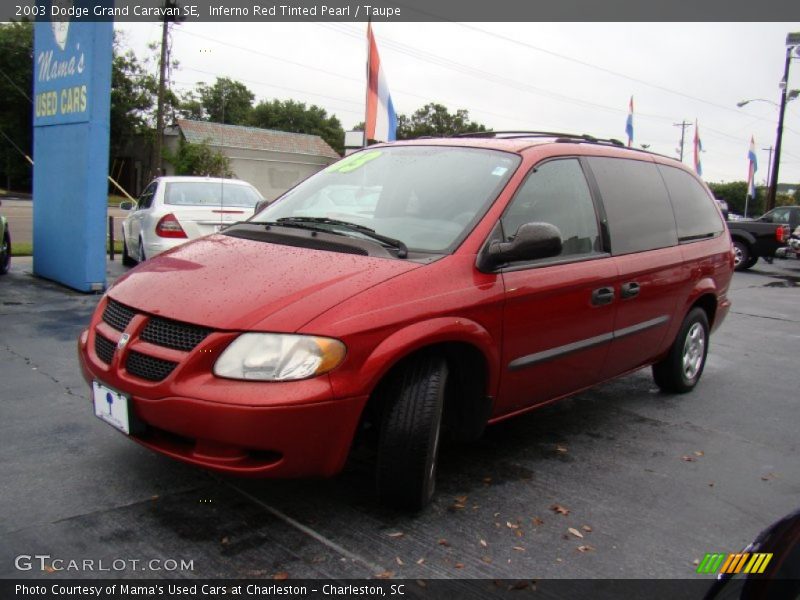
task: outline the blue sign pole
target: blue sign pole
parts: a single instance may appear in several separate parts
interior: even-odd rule
[[[34,65],[34,88],[33,267],[36,275],[56,281],[80,291],[102,291],[106,286],[105,261],[109,147],[109,125],[113,22],[76,22],[51,20],[49,16],[35,22]],[[51,1],[46,0],[36,5],[46,7],[46,15],[51,15]],[[53,5],[63,5],[65,0],[52,0]],[[79,0],[74,3],[76,8],[84,4]],[[113,0],[108,0],[108,6],[113,6]]]

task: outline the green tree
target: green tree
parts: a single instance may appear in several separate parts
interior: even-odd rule
[[[128,141],[139,134],[152,134],[157,91],[157,81],[155,76],[148,71],[147,65],[140,62],[133,52],[122,48],[120,37],[115,34],[114,43],[114,53],[112,61],[112,74],[110,124],[110,153],[112,157],[118,156]]]
[[[410,116],[398,115],[397,140],[416,138],[422,136],[449,136],[463,133],[488,131],[485,126],[476,122],[470,121],[468,111],[464,109],[459,109],[452,115],[443,104],[429,103],[416,111]]]
[[[253,109],[250,122],[252,126],[289,132],[318,135],[324,140],[336,151],[341,154],[344,149],[344,131],[338,118],[334,115],[329,116],[323,108],[313,105],[307,107],[305,103],[289,100],[283,101],[275,99],[271,101],[262,101]]]
[[[730,213],[744,214],[745,204],[745,198],[747,194],[747,182],[743,181],[735,181],[737,182],[717,183],[708,183],[709,188],[711,189],[715,197],[727,201]],[[751,216],[763,213],[765,199],[764,195],[757,187],[755,200],[751,198],[747,204],[747,216]]]
[[[33,38],[33,27],[31,22],[0,23],[0,133],[0,172],[2,176],[0,185],[11,188],[29,189],[32,175],[31,166],[24,156],[32,154],[32,116]]]
[[[212,149],[206,141],[199,143],[191,143],[181,138],[177,152],[173,154],[165,153],[166,160],[173,164],[177,175],[211,176],[230,178],[234,176],[230,164],[229,158],[220,152]]]
[[[197,86],[197,95],[188,97],[197,100],[202,108],[202,114],[205,120],[220,123],[238,125],[245,125],[249,123],[253,109],[254,94],[242,83],[228,78],[218,78],[213,85],[207,85],[201,81]]]

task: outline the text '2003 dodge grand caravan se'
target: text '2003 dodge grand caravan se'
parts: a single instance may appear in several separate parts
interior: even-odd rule
[[[377,484],[381,501],[406,508],[424,507],[433,493],[440,436],[474,439],[490,424],[651,364],[656,383],[668,392],[687,392],[697,384],[704,367],[710,334],[730,310],[727,292],[733,269],[731,240],[710,192],[695,175],[674,160],[585,136],[537,133],[493,134],[462,138],[428,139],[374,146],[339,161],[295,187],[251,219],[168,252],[132,270],[110,288],[78,342],[83,373],[93,389],[95,413],[147,447],[189,463],[232,474],[267,477],[330,476],[342,469],[358,430],[378,431]]]

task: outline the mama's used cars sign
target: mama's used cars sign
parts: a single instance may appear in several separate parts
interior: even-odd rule
[[[34,273],[82,291],[97,291],[105,288],[105,261],[110,92],[111,87],[112,22],[81,22],[70,19],[70,15],[90,4],[87,0],[40,0],[36,5],[33,73],[34,77],[34,204],[33,209]],[[112,0],[92,0],[91,5],[113,5]]]

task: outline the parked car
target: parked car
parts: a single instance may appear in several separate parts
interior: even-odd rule
[[[91,385],[95,414],[143,445],[173,458],[225,473],[258,477],[332,476],[342,468],[359,431],[377,437],[377,489],[381,502],[418,510],[432,498],[441,438],[476,439],[486,426],[542,406],[606,380],[651,365],[656,384],[669,393],[686,393],[699,384],[711,336],[729,311],[728,289],[733,269],[732,243],[708,187],[678,161],[582,135],[522,133],[411,141],[375,146],[351,155],[307,179],[246,222],[188,244],[127,273],[105,294],[78,343],[83,375]],[[365,194],[346,193],[331,207],[331,192],[356,188]]]
[[[7,218],[0,214],[0,275],[3,275],[9,272],[11,263],[11,257],[12,251],[11,244],[11,240]],[[1,200],[0,205],[2,205]]]
[[[224,227],[234,222],[244,220],[252,216],[257,203],[263,199],[257,190],[249,183],[239,180],[203,177],[165,176],[156,179],[146,187],[134,206],[132,202],[123,202],[119,208],[132,211],[123,222],[123,264],[131,266],[184,243],[189,240],[220,231]]]

